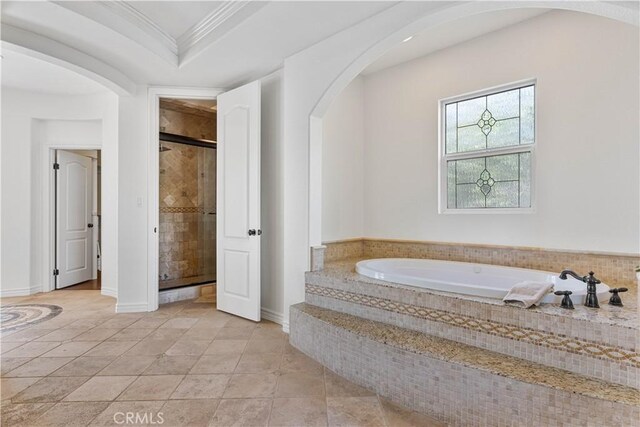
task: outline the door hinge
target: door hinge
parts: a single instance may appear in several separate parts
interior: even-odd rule
[[[53,275],[55,276],[59,275],[59,269],[54,269],[53,271]]]
[[[53,169],[55,170],[59,170],[60,166],[59,163],[54,163],[53,165]]]

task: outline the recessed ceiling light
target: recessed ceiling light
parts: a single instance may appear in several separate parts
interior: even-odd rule
[[[407,42],[413,38],[413,36],[410,36],[406,38],[401,42],[405,43],[403,42]]]

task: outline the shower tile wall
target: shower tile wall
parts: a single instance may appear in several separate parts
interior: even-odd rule
[[[160,196],[159,272],[162,289],[163,283],[169,281],[174,285],[180,285],[180,279],[203,277],[202,281],[215,280],[215,185],[216,165],[215,150],[162,141],[163,146],[170,149],[160,154]],[[198,110],[191,112],[187,108],[180,106],[177,112],[174,105],[162,102],[160,113],[160,131],[189,136],[196,138],[215,140],[215,113]]]

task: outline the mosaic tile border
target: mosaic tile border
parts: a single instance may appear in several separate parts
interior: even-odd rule
[[[640,353],[579,339],[565,337],[552,333],[509,325],[448,312],[441,310],[427,308],[381,298],[313,285],[306,284],[306,292],[313,295],[322,296],[392,312],[463,328],[479,332],[581,355],[627,364],[633,367],[640,368]]]
[[[61,314],[63,310],[61,306],[49,304],[13,304],[9,305],[4,305],[0,307],[0,331],[6,333],[49,320]]]
[[[198,207],[160,207],[160,213],[202,213],[204,212],[202,208]]]
[[[571,251],[552,249],[459,243],[362,238],[339,241],[327,242],[324,257],[326,263],[348,258],[419,258],[498,265],[547,271],[560,271],[567,268],[586,272],[590,270],[596,271],[598,277],[609,285],[622,285],[635,288],[637,284],[635,267],[640,264],[640,255]]]

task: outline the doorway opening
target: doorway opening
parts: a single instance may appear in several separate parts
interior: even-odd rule
[[[217,160],[216,139],[216,101],[212,99],[190,99],[160,98],[159,113],[159,182],[158,201],[159,205],[158,286],[160,292],[182,288],[207,285],[208,295],[215,295],[216,273],[216,164]],[[202,287],[201,294],[205,293]]]
[[[101,150],[85,150],[57,149],[54,153],[54,253],[54,289],[85,290],[101,290]]]

